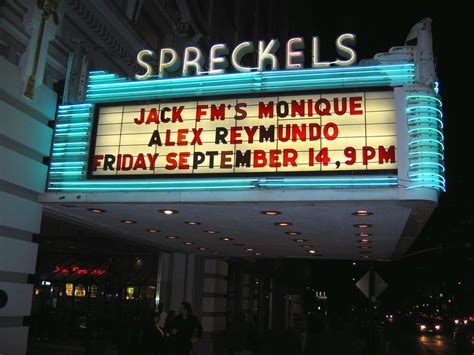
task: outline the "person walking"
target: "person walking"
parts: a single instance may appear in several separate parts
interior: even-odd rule
[[[176,337],[175,347],[176,351],[176,355],[188,355],[192,354],[193,346],[202,335],[202,326],[199,320],[193,315],[190,303],[186,302],[182,302],[180,309],[180,314],[174,319],[172,332]]]

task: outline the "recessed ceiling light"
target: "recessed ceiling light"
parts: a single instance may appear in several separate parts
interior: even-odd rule
[[[362,255],[362,257],[368,259],[366,258],[371,258],[371,256],[369,255]]]
[[[305,249],[311,249],[315,247],[312,245],[301,245],[299,246]]]
[[[215,234],[219,233],[219,231],[213,230],[206,230],[205,232],[209,234]]]
[[[316,254],[316,251],[312,249],[311,249],[307,251],[311,254]]]
[[[362,240],[357,240],[358,243],[367,244],[367,243],[371,243],[373,242],[367,239],[360,239]]]
[[[221,239],[219,240],[226,241],[231,241],[234,239],[230,237],[222,237],[218,239]]]
[[[147,232],[152,233],[156,233],[160,231],[157,229],[149,228],[151,229],[146,229]]]
[[[278,222],[274,224],[281,227],[285,227],[293,225],[291,224],[293,223],[285,222]]]
[[[372,227],[372,224],[367,224],[363,223],[365,224],[354,224],[353,226],[357,228],[368,228]]]
[[[370,212],[366,210],[358,210],[353,212],[352,211],[352,215],[362,217],[366,216],[373,215],[373,212]]]
[[[299,243],[303,243],[307,241],[306,239],[294,239],[295,242]]]
[[[268,216],[273,216],[280,215],[281,213],[281,212],[273,210],[269,210],[265,211],[260,212]]]
[[[255,255],[257,256],[261,256],[264,254],[261,252],[256,252]]]
[[[126,220],[121,220],[121,223],[128,224],[133,224],[137,223],[137,222],[133,220],[125,219]]]
[[[284,233],[287,235],[292,236],[296,236],[302,234],[299,232],[293,231],[289,231]]]
[[[103,213],[107,211],[102,209],[96,208],[88,208],[87,210],[94,213]]]
[[[159,210],[159,212],[164,214],[166,215],[170,215],[177,214],[178,212],[178,211],[170,209],[161,209],[163,210]]]
[[[254,252],[255,250],[255,248],[245,248],[245,251],[248,252]]]
[[[201,223],[197,221],[186,221],[183,223],[190,225],[200,225]]]
[[[180,237],[171,235],[170,236],[166,236],[167,239],[172,240],[178,239]]]
[[[192,245],[195,243],[193,242],[188,241],[183,243],[186,245]]]
[[[362,232],[360,233],[356,233],[355,236],[361,237],[365,238],[374,235],[371,233]]]
[[[198,250],[203,251],[205,251],[209,249],[205,247],[204,247],[199,247]]]
[[[219,255],[220,253],[216,251],[214,251],[210,254],[215,255]]]

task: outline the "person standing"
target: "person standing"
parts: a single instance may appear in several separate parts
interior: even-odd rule
[[[202,335],[202,326],[199,320],[192,313],[192,308],[189,302],[182,302],[180,309],[180,313],[175,319],[173,323],[173,327],[172,332],[176,337],[175,347],[176,351],[176,355],[191,355],[193,346]]]
[[[158,307],[158,311],[155,316],[153,321],[154,325],[155,334],[154,345],[154,354],[161,355],[167,354],[168,352],[166,339],[165,326],[167,319],[168,313],[164,311],[164,307],[163,303],[159,303]]]

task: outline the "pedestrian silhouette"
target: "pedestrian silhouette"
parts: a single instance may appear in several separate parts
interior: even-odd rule
[[[191,305],[187,302],[182,302],[180,309],[180,313],[173,322],[171,334],[175,335],[175,347],[176,355],[190,355],[192,350],[193,346],[202,335],[202,326],[199,320],[193,314]]]

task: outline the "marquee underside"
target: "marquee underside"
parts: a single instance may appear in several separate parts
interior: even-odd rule
[[[48,212],[89,227],[164,250],[234,257],[350,259],[394,259],[405,254],[434,209],[439,192],[445,190],[442,103],[432,89],[415,86],[415,64],[407,62],[337,68],[260,72],[136,81],[99,71],[90,73],[85,103],[58,106],[47,191],[40,199]],[[369,216],[359,217],[351,214],[359,210],[370,211]],[[168,216],[159,212],[165,209],[173,209],[179,212]],[[273,217],[261,213],[269,210],[281,212]],[[102,209],[104,213],[94,213],[89,209]],[[258,141],[249,135],[258,132]],[[366,229],[356,224],[369,224]]]
[[[435,204],[427,201],[368,200],[350,201],[304,201],[226,202],[132,203],[115,202],[103,203],[86,202],[76,203],[72,195],[65,198],[61,204],[44,201],[47,212],[58,215],[89,227],[107,232],[122,238],[168,250],[218,256],[245,257],[340,259],[392,259],[405,253],[427,220]],[[358,210],[365,210],[374,214],[363,217],[351,215]],[[170,216],[159,212],[165,209],[172,209],[179,212]],[[261,212],[270,210],[282,213],[275,216],[268,216]],[[369,228],[358,228],[356,224],[370,224]],[[292,223],[287,227],[277,226],[279,222]],[[90,212],[92,208],[106,211],[101,213]],[[132,224],[124,224],[123,219],[137,222]],[[201,224],[185,224],[191,221]],[[300,233],[289,236],[288,232]],[[207,231],[218,231],[213,235]],[[169,236],[178,238],[169,240]],[[360,233],[368,233],[367,237]],[[189,246],[185,242],[194,243]],[[220,239],[227,237],[232,240]]]

